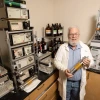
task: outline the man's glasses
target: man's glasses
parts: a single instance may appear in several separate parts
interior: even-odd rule
[[[73,35],[77,36],[80,34],[78,33],[71,33],[68,35],[73,36],[75,36]]]

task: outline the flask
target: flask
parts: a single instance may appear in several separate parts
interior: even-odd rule
[[[86,57],[82,57],[84,58],[81,60],[72,68],[70,72],[73,74],[81,68],[82,68],[83,64],[83,59],[88,58]]]
[[[47,36],[51,36],[52,35],[51,30],[51,28],[49,24],[48,24],[45,30],[45,35]]]

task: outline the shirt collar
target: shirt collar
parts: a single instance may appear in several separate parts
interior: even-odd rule
[[[81,43],[78,43],[76,49],[79,49],[83,47],[79,44]],[[68,46],[69,48],[73,48],[72,47],[69,43]]]

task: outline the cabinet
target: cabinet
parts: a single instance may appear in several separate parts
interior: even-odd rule
[[[53,100],[53,98],[57,98],[57,89],[58,85],[57,82],[58,84],[57,80],[58,76],[58,71],[57,71],[52,75],[44,82],[37,88],[28,96],[29,98],[29,100],[37,100],[35,99],[40,100]],[[27,100],[27,98],[23,99],[26,100]]]
[[[87,71],[87,78],[86,91],[85,99],[83,100],[100,100],[100,74],[99,74],[93,72]]]

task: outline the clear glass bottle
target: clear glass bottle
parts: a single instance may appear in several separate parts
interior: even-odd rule
[[[82,57],[84,58],[80,61],[72,68],[70,72],[73,74],[81,68],[82,68],[83,64],[83,59],[88,58],[86,57]]]

